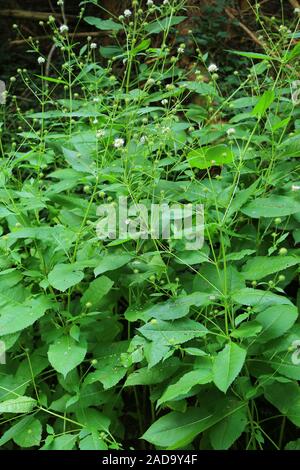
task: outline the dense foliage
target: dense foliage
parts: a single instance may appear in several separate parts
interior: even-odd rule
[[[299,448],[300,402],[298,347],[300,340],[298,273],[300,229],[299,165],[300,145],[300,97],[297,71],[300,55],[297,11],[288,27],[274,18],[271,35],[265,27],[264,51],[244,52],[226,51],[231,64],[241,59],[246,68],[226,77],[226,87],[220,79],[224,73],[197,41],[198,52],[191,69],[181,66],[187,44],[176,42],[176,27],[186,19],[185,1],[150,2],[142,10],[137,1],[118,18],[87,17],[82,9],[81,20],[111,36],[111,45],[101,46],[89,38],[85,43],[72,40],[70,29],[51,18],[48,23],[63,66],[46,74],[47,61],[34,40],[28,42],[40,70],[36,75],[20,68],[11,79],[1,111],[1,139],[0,338],[6,347],[6,364],[0,365],[1,448],[84,449],[247,449]],[[185,240],[174,237],[169,240],[150,239],[100,240],[97,235],[98,207],[105,203],[115,208],[121,195],[133,203],[150,207],[152,203],[204,204],[205,215],[204,245],[201,249],[188,250]],[[30,89],[35,99],[35,108],[31,110],[14,95],[15,85]],[[190,41],[196,40],[197,32],[190,31]]]

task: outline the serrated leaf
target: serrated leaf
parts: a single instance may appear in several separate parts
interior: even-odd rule
[[[189,319],[184,319],[182,320],[176,320],[172,322],[168,322],[156,319],[156,323],[150,322],[137,330],[148,339],[158,344],[167,344],[165,345],[180,344],[197,337],[204,337],[209,331],[201,324]]]
[[[11,334],[24,329],[31,325],[45,314],[45,313],[52,305],[48,298],[44,296],[39,296],[35,298],[27,299],[23,302],[17,302],[8,295],[8,302],[7,299],[7,295],[4,291],[0,296],[1,311],[0,316],[0,336],[4,335]]]
[[[102,299],[111,289],[114,283],[111,279],[106,276],[102,276],[91,282],[88,288],[84,293],[81,299],[81,304],[84,305],[88,302],[91,302],[93,309],[97,307]]]
[[[233,161],[234,156],[232,151],[229,147],[224,144],[213,146],[205,146],[195,150],[190,151],[187,156],[188,161],[192,168],[206,169],[214,166],[219,166],[230,163]]]
[[[258,198],[254,200],[241,209],[243,213],[250,217],[257,218],[263,217],[270,218],[291,215],[295,213],[300,212],[300,203],[291,197],[285,196],[276,196],[274,195],[267,198]]]
[[[26,448],[36,446],[38,446],[40,443],[42,435],[42,426],[40,421],[36,418],[32,418],[30,422],[28,422],[26,428],[20,432],[15,434],[13,437],[14,442],[22,448]]]
[[[112,19],[105,20],[98,18],[89,16],[84,18],[84,21],[89,24],[96,27],[97,29],[105,31],[110,31],[108,30],[119,32],[122,28],[123,30],[123,25],[119,23],[114,22]]]
[[[80,270],[76,264],[57,264],[49,274],[48,276],[48,280],[51,286],[60,291],[65,292],[69,288],[79,283],[84,277],[84,273]]]
[[[168,401],[171,401],[179,397],[188,393],[195,385],[202,384],[206,384],[212,381],[212,375],[211,368],[207,367],[205,368],[203,367],[183,374],[181,378],[175,383],[171,385],[169,385],[157,403],[158,406]]]
[[[298,318],[298,314],[297,307],[290,305],[276,305],[268,308],[262,312],[257,315],[256,321],[260,323],[263,327],[262,331],[257,338],[259,342],[266,342],[270,340],[281,336],[289,330],[293,325]]]
[[[242,273],[245,279],[250,280],[259,280],[274,273],[277,273],[290,267],[299,264],[300,260],[300,257],[288,256],[283,257],[281,256],[258,256],[254,258],[249,260],[243,267]]]
[[[216,357],[213,366],[213,380],[216,386],[222,391],[226,393],[229,387],[237,376],[241,370],[244,364],[246,356],[246,350],[234,343],[231,342],[224,347],[224,348]]]
[[[118,254],[116,253],[114,254],[109,254],[105,255],[101,261],[94,270],[94,275],[97,276],[105,272],[115,270],[123,266],[129,262],[132,258],[132,255],[125,253]]]
[[[238,410],[232,414],[226,417],[221,421],[212,427],[209,432],[209,436],[212,447],[216,450],[226,450],[230,448],[234,442],[238,439],[245,429],[247,422],[247,406]]]
[[[22,396],[17,398],[4,401],[0,403],[0,413],[27,413],[32,411],[35,407],[37,403],[38,402],[34,399],[30,397],[26,396]]]
[[[64,375],[64,377],[73,369],[77,366],[83,361],[87,351],[86,343],[82,341],[78,343],[68,336],[62,336],[57,339],[54,343],[50,345],[48,352],[49,361],[53,368],[60,373]]]

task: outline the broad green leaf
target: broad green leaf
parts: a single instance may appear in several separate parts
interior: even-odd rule
[[[185,319],[181,320],[176,320],[172,322],[168,322],[160,320],[156,320],[148,323],[137,330],[148,339],[158,344],[173,345],[183,343],[197,337],[202,337],[206,335],[208,331],[202,324],[189,319]]]
[[[79,283],[84,277],[84,273],[80,270],[76,264],[57,264],[49,274],[48,279],[51,286],[60,291],[65,292],[69,288]]]
[[[13,438],[14,442],[22,448],[26,448],[36,446],[38,446],[40,443],[42,435],[42,426],[40,421],[36,418],[32,418],[32,420],[27,424],[26,428],[19,432],[14,435]]]
[[[232,298],[233,301],[239,304],[250,306],[260,306],[273,304],[284,305],[284,304],[288,305],[292,305],[291,301],[286,297],[279,295],[275,294],[272,292],[258,289],[248,288],[243,288],[233,293]]]
[[[161,31],[165,31],[169,29],[171,27],[176,25],[180,23],[186,19],[186,16],[175,16],[171,17],[167,17],[160,20],[156,20],[146,25],[144,29],[149,33],[152,34],[157,34],[161,32]]]
[[[237,376],[241,370],[244,364],[247,352],[242,348],[236,344],[231,342],[225,346],[223,350],[218,353],[214,361],[213,368],[213,380],[216,386],[222,391],[226,393],[229,387]]]
[[[295,256],[284,256],[286,257],[278,256],[258,256],[247,261],[246,265],[243,266],[242,273],[245,279],[250,280],[259,280],[274,273],[277,273],[288,268],[300,263],[300,258]]]
[[[210,368],[200,368],[183,374],[182,376],[175,384],[169,385],[157,403],[158,406],[168,401],[171,401],[183,395],[183,398],[195,385],[202,384],[206,384],[212,381],[212,373]]]
[[[4,292],[0,294],[0,336],[11,334],[24,329],[31,325],[45,314],[45,313],[52,305],[49,299],[44,296],[39,296],[35,298],[27,299],[23,302],[16,301]]]
[[[232,151],[229,147],[224,144],[213,146],[205,146],[195,150],[190,151],[187,156],[188,161],[191,166],[196,168],[205,169],[209,168],[213,166],[219,166],[230,163],[233,161],[234,156]]]
[[[178,370],[179,364],[178,359],[173,357],[167,360],[163,363],[159,365],[154,368],[143,367],[135,371],[129,375],[125,383],[125,387],[131,386],[142,385],[150,385],[160,383],[166,380],[174,374]]]
[[[270,218],[291,215],[295,213],[300,212],[300,202],[296,201],[294,198],[286,196],[278,196],[274,195],[267,198],[263,198],[263,197],[255,199],[240,210],[245,214],[250,217],[256,218],[265,217]]]
[[[202,82],[188,81],[183,81],[185,82],[180,82],[179,85],[192,92],[196,93],[200,95],[215,95],[216,93],[214,87],[206,83]]]
[[[89,24],[96,27],[96,28],[100,30],[109,31],[109,30],[118,32],[119,31],[123,29],[123,28],[122,24],[114,22],[112,19],[105,20],[98,18],[89,16],[84,18],[84,21]]]
[[[262,118],[268,109],[274,101],[275,97],[275,92],[272,90],[267,90],[260,98],[258,102],[254,108],[252,112],[252,114],[258,118]]]
[[[87,347],[84,341],[82,341],[79,343],[75,342],[71,337],[67,336],[62,336],[57,339],[54,343],[50,345],[48,352],[49,361],[54,369],[66,377],[67,374],[84,360],[87,351]]]
[[[115,270],[127,264],[132,259],[132,255],[125,253],[115,253],[113,254],[109,254],[105,255],[101,261],[94,270],[94,275],[97,276],[105,272]]]
[[[254,336],[261,332],[262,328],[263,328],[261,324],[255,321],[248,321],[250,322],[245,322],[237,329],[232,332],[231,335],[234,338],[246,338]]]
[[[284,450],[300,450],[300,437],[299,439],[292,441],[288,442],[285,447]]]
[[[50,450],[55,451],[72,450],[74,447],[78,436],[74,434],[69,433],[53,438],[51,435],[49,441],[46,440],[45,445],[39,450]]]
[[[216,450],[226,450],[230,448],[234,442],[238,439],[245,429],[247,422],[247,406],[238,410],[232,414],[226,417],[221,421],[212,427],[209,432],[209,436],[212,447]]]
[[[37,403],[37,401],[36,400],[30,397],[26,396],[22,396],[17,398],[4,401],[0,403],[0,413],[28,413],[32,411],[35,407]]]
[[[102,299],[111,289],[113,285],[113,281],[109,278],[105,276],[102,276],[91,282],[88,288],[84,293],[81,299],[81,304],[84,305],[88,302],[91,302],[93,309],[97,307]]]
[[[186,316],[189,312],[192,305],[199,307],[210,303],[210,293],[194,292],[192,294],[179,296],[173,299],[168,300],[162,303],[159,303],[145,309],[136,309],[128,310],[125,314],[125,318],[129,321],[135,321],[138,319],[148,320],[152,318],[163,320],[174,320]]]
[[[275,382],[270,385],[264,386],[265,390],[264,394],[267,400],[281,412],[285,416],[294,424],[299,427],[300,425],[300,386],[296,383],[275,383]]]
[[[21,419],[15,424],[12,425],[8,430],[4,432],[0,439],[0,446],[2,446],[12,439],[16,436],[25,432],[31,424],[35,419],[32,415],[27,415]]]
[[[259,334],[258,339],[259,342],[266,342],[270,340],[281,336],[289,330],[293,325],[298,318],[298,314],[297,307],[290,305],[275,305],[268,308],[262,312],[257,315],[256,320],[258,322],[263,326],[262,332]]]
[[[142,437],[145,440],[161,448],[174,449],[181,449],[193,441],[196,436],[217,423],[227,416],[229,416],[239,409],[245,407],[244,403],[229,400],[218,395],[216,400],[211,393],[210,403],[200,401],[201,406],[188,408],[185,413],[173,412],[166,414],[153,423]]]
[[[80,450],[86,450],[91,451],[91,450],[95,451],[104,450],[108,450],[108,447],[106,443],[100,437],[98,432],[94,431],[93,431],[82,439],[80,441],[79,446]]]

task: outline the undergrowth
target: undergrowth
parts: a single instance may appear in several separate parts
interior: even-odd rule
[[[185,18],[185,2],[169,0],[141,8],[137,0],[122,17],[103,20],[80,13],[80,19],[111,35],[112,45],[103,47],[91,38],[79,45],[66,25],[59,26],[52,17],[42,27],[50,30],[63,64],[60,70],[52,64],[48,75],[47,62],[34,39],[27,44],[40,67],[39,75],[19,68],[7,88],[6,104],[1,105],[1,143],[0,334],[6,350],[6,363],[0,366],[1,446],[6,449],[24,448],[59,449],[266,449],[299,448],[300,401],[298,349],[300,337],[298,276],[300,201],[299,196],[300,114],[297,87],[300,51],[297,11],[292,25],[261,22],[258,4],[255,8],[264,39],[264,52],[225,51],[232,62],[238,54],[249,68],[226,79],[237,87],[225,95],[220,80],[222,73],[206,51],[199,49],[191,71],[179,67],[187,45],[174,43],[174,30]],[[190,251],[184,238],[99,240],[97,207],[107,204],[116,209],[120,196],[127,197],[131,204],[204,204],[204,247]],[[32,92],[35,108],[28,111],[14,94],[15,81]]]

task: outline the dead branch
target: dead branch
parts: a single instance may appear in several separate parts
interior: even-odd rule
[[[49,17],[49,16],[53,16],[60,19],[61,19],[63,14],[59,13],[36,12],[22,10],[4,9],[0,9],[0,16],[17,18],[39,20],[43,20],[47,21]],[[66,16],[70,19],[77,19],[76,15],[68,15]]]
[[[255,33],[250,30],[250,29],[234,16],[230,9],[226,8],[225,7],[225,12],[230,19],[237,21],[238,25],[242,28],[253,41],[262,48],[263,48],[263,44],[258,38],[255,34]]]

